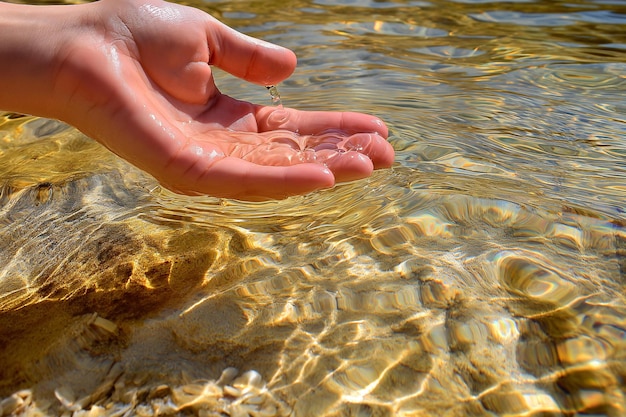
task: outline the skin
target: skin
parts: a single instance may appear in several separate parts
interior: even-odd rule
[[[163,186],[178,193],[252,200],[280,199],[332,186],[337,182],[366,178],[374,169],[389,167],[393,163],[394,151],[387,141],[387,127],[378,117],[352,112],[307,112],[273,106],[263,106],[237,100],[221,93],[213,82],[212,65],[245,80],[263,86],[278,84],[291,75],[296,66],[296,57],[290,50],[246,36],[226,26],[199,9],[155,0],[102,0],[89,4],[41,6],[0,3],[0,96],[0,108],[65,121],[101,143],[116,154],[154,176]]]

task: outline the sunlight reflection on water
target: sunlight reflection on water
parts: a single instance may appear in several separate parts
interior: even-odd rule
[[[487,2],[483,1],[301,2],[287,10],[282,3],[212,2],[197,4],[244,32],[294,48],[301,64],[292,78],[279,86],[283,105],[307,109],[355,110],[379,114],[389,124],[397,157],[395,166],[368,179],[281,202],[249,203],[174,195],[79,133],[58,122],[6,114],[0,122],[0,325],[4,347],[0,352],[3,410],[59,415],[64,411],[82,415],[247,415],[340,416],[351,415],[436,416],[623,415],[626,335],[624,281],[626,270],[626,164],[623,47],[624,16],[617,2]],[[271,105],[266,91],[218,73],[215,78],[226,94]]]

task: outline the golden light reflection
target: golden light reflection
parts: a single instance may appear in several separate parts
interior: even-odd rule
[[[284,2],[192,2],[188,4],[204,8],[249,34],[293,48],[299,57],[299,70],[279,87],[285,103],[299,109],[355,110],[378,115],[386,121],[397,157],[393,169],[376,171],[370,178],[279,202],[247,203],[203,197],[187,198],[162,190],[155,181],[61,122],[14,114],[0,115],[0,414],[43,416],[289,416],[293,417],[404,416],[420,417],[625,415],[624,372],[626,345],[626,237],[623,97],[624,77],[623,48],[615,37],[624,14],[584,0],[555,16],[539,2],[491,3],[487,14],[484,2],[318,1],[286,8]],[[226,95],[261,103],[267,102],[267,92],[216,70],[216,84]]]

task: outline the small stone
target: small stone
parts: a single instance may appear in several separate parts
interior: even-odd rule
[[[118,327],[116,324],[111,321],[98,316],[99,317],[96,317],[92,324],[92,326],[99,328],[113,335],[117,333]]]
[[[263,380],[260,374],[257,371],[251,370],[246,372],[239,377],[233,382],[233,386],[238,387],[236,388],[242,389],[251,386],[258,388],[262,388],[264,385]]]
[[[169,386],[163,384],[153,388],[150,391],[147,398],[150,399],[163,398],[171,393],[171,390]]]
[[[242,394],[241,390],[232,386],[228,385],[227,385],[223,387],[223,390],[224,394],[233,397],[237,398],[241,396]]]
[[[219,386],[230,384],[238,374],[238,370],[234,367],[225,368],[217,382],[215,383]]]

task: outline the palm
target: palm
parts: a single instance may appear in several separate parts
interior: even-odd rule
[[[199,10],[157,1],[134,6],[134,15],[123,14],[123,24],[106,28],[125,43],[115,47],[120,53],[112,70],[110,57],[105,55],[108,83],[117,91],[105,108],[118,123],[110,125],[114,132],[102,127],[91,133],[112,150],[153,175],[165,186],[177,192],[249,199],[281,198],[331,186],[336,182],[367,177],[374,168],[389,166],[393,159],[393,151],[385,139],[387,130],[379,119],[358,113],[308,112],[251,104],[221,94],[214,84],[210,64],[218,66],[239,77],[260,85],[275,84],[290,75],[295,66],[295,58],[290,51],[246,38],[226,27]]]

